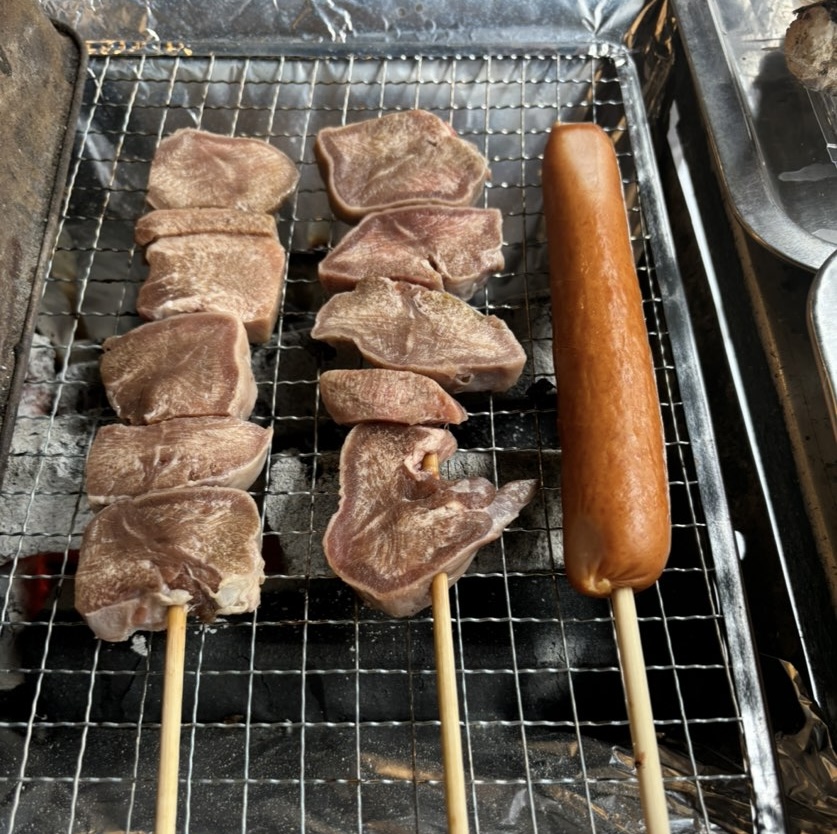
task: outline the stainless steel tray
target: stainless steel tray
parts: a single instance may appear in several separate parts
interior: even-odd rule
[[[826,261],[818,272],[809,292],[807,313],[811,338],[832,427],[837,438],[837,252]]]
[[[728,190],[731,207],[747,230],[773,252],[813,272],[817,270],[837,247],[837,169],[829,153],[828,140],[818,119],[827,119],[822,101],[816,101],[816,112],[809,94],[786,70],[783,52],[784,35],[800,0],[672,0],[681,35],[692,69],[723,183]]]
[[[637,599],[673,817],[678,831],[785,831],[782,801],[713,437],[633,61],[622,45],[598,42],[595,49],[371,51],[299,51],[271,57],[101,57],[91,60],[59,239],[40,316],[28,410],[17,422],[6,489],[0,496],[0,552],[7,563],[3,577],[0,736],[6,764],[0,773],[4,832],[136,830],[152,825],[164,633],[116,645],[98,643],[72,609],[72,575],[80,534],[89,518],[82,479],[87,448],[99,424],[113,421],[97,374],[101,339],[136,325],[135,297],[146,268],[133,240],[151,158],[161,137],[184,125],[262,138],[285,150],[301,167],[299,192],[279,217],[279,233],[291,256],[278,330],[268,345],[253,351],[260,396],[253,419],[274,426],[276,444],[269,465],[252,492],[263,511],[268,579],[255,614],[188,628],[180,831],[444,831],[431,620],[427,613],[397,621],[365,608],[328,569],[319,541],[337,499],[337,459],[344,432],[325,416],[318,397],[317,375],[342,359],[310,339],[309,329],[322,299],[315,265],[343,229],[333,222],[311,147],[319,128],[415,106],[432,109],[487,155],[493,174],[483,202],[503,211],[506,268],[473,303],[507,320],[528,353],[522,381],[506,394],[463,396],[470,419],[455,431],[460,447],[451,469],[485,474],[498,482],[536,473],[542,492],[496,545],[485,549],[451,592],[469,808],[475,832],[639,831],[639,803],[626,749],[628,728],[609,604],[575,594],[562,571],[558,448],[540,185],[542,151],[553,121],[595,121],[610,131],[619,153],[665,420],[674,520],[674,553],[659,583]]]

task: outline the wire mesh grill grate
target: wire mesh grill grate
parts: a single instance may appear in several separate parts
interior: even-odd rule
[[[72,610],[72,573],[81,532],[90,517],[82,485],[85,455],[98,426],[115,420],[97,380],[98,347],[104,338],[138,325],[134,298],[146,271],[132,229],[144,206],[148,166],[160,138],[183,126],[263,138],[294,158],[302,172],[297,195],[278,215],[280,238],[291,253],[282,312],[274,339],[252,352],[260,393],[252,420],[275,426],[274,454],[253,494],[262,509],[268,578],[257,613],[188,629],[180,803],[182,831],[445,831],[431,620],[428,613],[401,622],[364,608],[326,566],[319,540],[337,500],[337,456],[345,432],[331,423],[318,400],[318,374],[343,360],[307,335],[322,299],[315,264],[345,229],[332,219],[311,146],[319,128],[414,106],[432,110],[485,153],[493,171],[483,204],[503,211],[506,269],[473,299],[477,307],[506,319],[528,352],[522,381],[505,395],[463,394],[470,419],[454,431],[460,446],[449,473],[479,473],[500,484],[517,477],[539,477],[541,493],[499,541],[483,549],[451,593],[469,801],[474,831],[608,831],[635,824],[638,805],[627,758],[621,767],[612,750],[628,746],[628,730],[609,605],[574,594],[562,572],[559,467],[539,177],[542,149],[553,121],[596,121],[610,130],[619,152],[664,413],[674,514],[673,558],[659,584],[637,598],[658,732],[692,831],[710,830],[720,796],[739,797],[741,830],[753,830],[754,784],[763,780],[742,726],[751,704],[737,701],[729,641],[743,639],[722,611],[686,417],[690,403],[682,401],[643,199],[644,173],[637,165],[619,63],[605,55],[288,56],[268,59],[108,57],[91,60],[59,239],[46,289],[3,493],[1,731],[8,754],[0,774],[5,832],[147,830],[153,819],[164,635],[141,635],[124,644],[99,644]]]

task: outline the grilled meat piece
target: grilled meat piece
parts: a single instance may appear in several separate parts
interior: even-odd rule
[[[430,377],[451,393],[466,391],[505,391],[519,378],[526,360],[525,352],[506,324],[497,317],[484,315],[463,301],[447,293],[430,290],[420,286],[379,277],[362,279],[352,292],[336,294],[319,309],[311,336],[331,344],[352,343],[371,364],[389,369],[410,370]]]
[[[86,487],[90,505],[97,506],[111,503],[122,498],[175,487],[218,486],[248,489],[259,475],[270,449],[273,430],[231,417],[174,418],[148,426],[105,425],[99,428],[90,449],[86,466]]]
[[[131,425],[155,423],[177,417],[212,416],[230,416],[247,419],[256,401],[257,390],[251,367],[249,346],[245,327],[236,317],[225,313],[195,313],[181,315],[141,325],[123,334],[105,339],[100,366],[100,373],[110,403],[120,418]]]
[[[326,371],[320,377],[320,394],[327,410],[334,421],[344,426],[365,422],[389,422],[408,425],[460,423],[467,419],[467,413],[459,403],[430,378],[410,371],[402,371],[370,368],[357,370],[343,369]]]
[[[474,145],[458,137],[451,126],[430,112],[419,110],[408,110],[344,126],[323,128],[317,135],[315,151],[334,213],[351,223],[370,213],[393,207],[425,203],[473,206],[489,176],[488,163]]]
[[[254,500],[244,491],[218,487],[196,487],[160,491],[111,504],[94,517],[83,533],[75,582],[75,606],[97,636],[108,641],[122,641],[138,630],[161,630],[165,628],[167,606],[185,604],[200,618],[209,622],[219,615],[236,614],[254,610],[259,603],[264,563],[260,550],[260,516]]]
[[[136,243],[143,246],[165,237],[199,234],[254,235],[271,237],[278,240],[276,220],[270,215],[232,209],[207,208],[195,209],[163,209],[150,211],[138,219],[135,225],[134,235]]]
[[[269,341],[277,319],[284,280],[285,251],[275,237],[241,234],[200,233],[160,238],[145,249],[150,272],[137,293],[137,312],[145,319],[157,320],[181,313],[220,312],[233,314],[243,322],[250,342],[263,343]]]
[[[323,542],[325,554],[333,571],[356,590],[367,603],[394,616],[411,616],[430,604],[430,586],[435,575],[445,571],[452,585],[465,571],[479,548],[499,536],[535,494],[536,481],[526,480],[510,482],[498,490],[485,478],[470,478],[447,482],[422,469],[424,455],[437,453],[440,463],[452,455],[457,446],[453,437],[447,430],[422,426],[408,427],[369,423],[354,427],[342,447],[340,462],[340,504],[327,527]]]
[[[262,140],[240,137],[229,137],[186,127],[161,140],[152,161],[148,180],[147,201],[155,209],[203,208],[232,208],[244,211],[274,213],[296,187],[299,177],[295,163],[281,151]]]
[[[486,282],[490,275],[503,269],[501,213],[496,209],[421,205],[387,210],[367,216],[341,240],[319,265],[319,279],[326,290],[332,293],[351,290],[360,278],[384,275],[394,280],[403,280],[437,290],[445,290],[465,300],[470,299]]]

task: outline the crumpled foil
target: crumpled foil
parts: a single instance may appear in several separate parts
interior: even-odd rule
[[[111,51],[171,51],[178,48],[193,50],[206,44],[230,54],[254,54],[290,44],[373,44],[378,46],[400,43],[479,45],[494,43],[530,45],[595,39],[621,41],[627,33],[656,19],[668,3],[657,0],[577,0],[560,3],[532,2],[485,2],[481,0],[425,0],[413,3],[353,0],[291,0],[282,3],[275,0],[48,0],[41,0],[42,7],[53,17],[70,25],[85,39]]]
[[[802,716],[802,725],[796,733],[778,733],[776,740],[777,756],[787,804],[788,814],[798,834],[833,834],[837,829],[837,757],[827,725],[818,706],[811,698],[797,670],[786,661],[779,661],[791,684]]]

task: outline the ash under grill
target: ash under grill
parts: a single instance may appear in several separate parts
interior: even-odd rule
[[[2,831],[146,831],[153,824],[165,634],[141,635],[124,644],[98,643],[72,609],[72,576],[80,535],[90,517],[82,484],[86,452],[98,426],[114,420],[98,380],[99,343],[136,325],[135,297],[146,268],[132,238],[135,220],[143,213],[148,166],[160,139],[181,126],[267,139],[297,162],[302,176],[296,196],[280,211],[279,233],[291,256],[282,312],[274,339],[252,352],[260,396],[252,420],[275,426],[274,454],[252,493],[262,509],[267,575],[262,605],[253,615],[188,627],[179,827],[184,831],[445,831],[431,615],[396,621],[367,608],[328,570],[319,541],[337,502],[337,461],[345,430],[331,423],[318,400],[318,373],[357,361],[311,340],[308,333],[322,299],[315,264],[346,228],[333,221],[313,155],[313,139],[320,128],[416,106],[434,111],[488,156],[493,174],[482,203],[503,211],[506,270],[473,299],[476,307],[506,319],[529,355],[521,381],[508,393],[462,395],[470,420],[454,429],[460,448],[447,474],[478,473],[500,483],[519,477],[539,477],[542,491],[500,540],[484,548],[451,593],[468,798],[474,832],[636,831],[641,815],[629,758],[629,733],[609,603],[582,597],[570,588],[562,571],[559,478],[545,245],[541,228],[540,158],[552,122],[595,120],[614,135],[622,168],[664,415],[674,521],[672,558],[658,585],[637,597],[654,712],[678,830],[780,831],[778,790],[729,530],[705,424],[702,395],[656,188],[635,78],[624,54],[606,55],[287,56],[274,58],[110,57],[91,59],[62,220],[2,496],[0,550],[3,561],[0,702]]]

